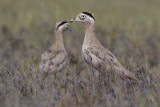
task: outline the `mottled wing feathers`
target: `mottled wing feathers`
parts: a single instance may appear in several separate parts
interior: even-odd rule
[[[92,63],[95,64],[93,63],[98,64],[102,64],[100,65],[104,64],[104,67],[107,63],[108,65],[111,64],[117,65],[118,62],[115,56],[108,50],[102,48],[102,47],[98,47],[94,46],[96,47],[90,47],[86,49],[82,50],[83,51],[82,54],[84,54],[84,59],[86,55],[86,59],[88,54],[88,57],[92,57],[89,59],[92,59]],[[90,62],[91,64],[91,61]]]
[[[94,68],[98,69],[103,63],[102,59],[97,57],[95,53],[92,53],[89,49],[85,49],[84,51],[83,49],[82,56],[83,58],[86,63],[90,66]]]
[[[89,47],[85,49],[82,50],[82,56],[85,62],[90,66],[98,70],[104,70],[104,69],[108,71],[109,70],[115,70],[117,74],[119,74],[122,78],[127,79],[125,78],[129,79],[128,78],[130,79],[137,80],[135,76],[133,75],[135,74],[133,74],[127,70],[119,63],[114,55],[108,50],[102,47],[94,46],[96,47]]]
[[[42,57],[40,65],[40,70],[44,72],[53,72],[58,71],[62,69],[63,69],[64,65],[65,66],[67,55],[65,51],[57,51],[50,49],[47,51],[43,54],[42,53]]]

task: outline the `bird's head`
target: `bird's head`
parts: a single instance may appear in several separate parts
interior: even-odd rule
[[[63,32],[69,30],[71,30],[70,26],[69,28],[69,23],[66,21],[58,21],[60,22],[56,22],[55,26],[55,30],[58,31]]]
[[[69,21],[70,23],[74,21],[81,22],[85,24],[89,24],[94,23],[95,19],[93,14],[88,12],[83,12],[81,13],[80,13],[74,18]]]

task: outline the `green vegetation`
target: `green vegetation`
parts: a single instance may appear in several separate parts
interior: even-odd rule
[[[132,106],[137,107],[137,106],[144,107],[158,107],[160,104],[160,31],[160,0],[111,0],[70,0],[66,1],[58,0],[0,0],[0,105],[3,106],[25,107],[32,106],[85,106],[124,106],[128,107]],[[54,41],[54,25],[56,21],[65,20],[69,20],[82,11],[89,11],[94,13],[96,20],[96,33],[99,40],[104,46],[111,50],[123,65],[135,74],[143,82],[140,84],[123,82],[120,78],[115,77],[114,74],[110,73],[108,78],[102,75],[101,79],[95,79],[95,81],[91,81],[91,75],[86,64],[84,64],[81,58],[81,48],[84,36],[85,28],[83,24],[73,23],[71,26],[74,31],[65,33],[65,43],[69,54],[70,64],[69,80],[66,80],[66,74],[67,70],[57,74],[58,78],[56,80],[51,77],[46,78],[43,82],[40,80],[38,67],[40,59],[42,53],[51,46]]]

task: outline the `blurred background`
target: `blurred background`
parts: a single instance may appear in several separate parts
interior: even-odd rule
[[[149,1],[151,0],[140,0],[142,1],[137,0],[131,1],[133,0],[120,0],[122,1],[114,0],[104,0],[98,1],[94,0],[90,0],[84,1],[86,0],[78,1],[72,0],[68,1],[56,0],[13,0],[15,1],[7,0],[0,0],[0,20],[1,34],[5,30],[7,30],[6,33],[12,33],[18,38],[24,40],[24,44],[26,47],[30,45],[41,50],[45,46],[47,42],[53,42],[52,40],[54,39],[53,35],[47,34],[53,32],[54,25],[56,21],[65,20],[69,20],[74,17],[80,12],[87,11],[91,12],[95,15],[96,21],[96,27],[98,34],[99,39],[102,37],[106,45],[110,45],[110,38],[113,38],[113,36],[119,36],[123,32],[127,37],[143,47],[146,47],[148,42],[144,39],[149,38],[154,39],[155,35],[159,35],[160,21],[159,22],[160,16],[159,8],[160,0]],[[73,25],[73,32],[65,35],[71,35],[66,37],[66,42],[71,40],[71,38],[82,38],[82,41],[84,36],[78,36],[78,34],[84,34],[84,25],[77,23]],[[11,41],[2,39],[8,38],[2,34],[0,36],[2,41],[7,42]],[[15,36],[10,36],[13,38]],[[40,44],[40,39],[42,40]],[[79,45],[78,43],[74,45]],[[1,45],[3,49],[4,46]],[[31,34],[27,34],[30,32]],[[75,34],[75,36],[72,35]],[[14,47],[17,48],[17,46]]]
[[[42,102],[42,105],[50,106],[54,104],[52,97],[52,92],[48,89],[46,94],[39,92],[40,83],[34,82],[37,81],[35,76],[38,71],[38,67],[41,56],[41,54],[53,44],[55,39],[54,34],[54,25],[56,21],[69,20],[75,17],[79,13],[85,11],[92,12],[95,16],[95,31],[97,37],[101,43],[115,54],[115,55],[124,66],[134,72],[135,71],[137,76],[139,72],[143,72],[143,76],[139,76],[146,84],[137,88],[138,92],[132,96],[129,100],[122,98],[121,106],[133,104],[137,103],[137,106],[153,106],[158,107],[160,100],[159,96],[160,92],[156,89],[160,88],[159,80],[160,76],[160,0],[85,0],[10,0],[0,0],[0,80],[0,103],[6,106],[22,106],[35,105],[39,106],[38,102]],[[72,27],[72,32],[66,32],[64,38],[69,57],[71,64],[72,70],[76,72],[82,72],[81,80],[84,80],[86,74],[87,68],[81,59],[81,48],[83,41],[85,29],[84,25],[80,23],[74,23],[70,26]],[[78,100],[79,104],[66,100],[72,96],[69,92],[61,100],[62,105],[74,104],[81,105],[92,104],[95,106],[99,104],[98,102],[102,100],[101,104],[105,104],[107,100],[109,105],[111,103],[115,106],[119,104],[117,98],[106,100],[101,97],[91,97],[84,98],[82,92],[87,93],[84,89],[75,92],[79,93]],[[20,100],[24,97],[24,102]],[[150,74],[153,76],[151,80]],[[77,98],[73,97],[73,101]],[[122,93],[120,90],[118,93]],[[110,99],[110,96],[106,97]],[[93,101],[94,98],[97,101]],[[43,97],[46,98],[44,101]],[[85,100],[88,101],[86,104]]]
[[[124,37],[134,42],[137,47],[150,48],[152,49],[152,46],[148,44],[148,41],[153,42],[153,45],[158,48],[160,46],[159,43],[160,14],[159,10],[160,6],[160,0],[154,0],[153,1],[147,0],[140,0],[142,1],[137,0],[131,1],[133,0],[120,0],[122,1],[114,0],[103,0],[99,1],[93,0],[89,0],[85,1],[85,0],[80,1],[72,0],[68,1],[56,0],[13,0],[15,1],[9,0],[0,0],[0,30],[1,28],[0,37],[1,45],[0,54],[2,57],[5,50],[5,55],[10,54],[9,56],[13,56],[15,54],[19,55],[22,54],[17,52],[20,51],[36,51],[43,51],[52,43],[54,39],[53,29],[56,21],[65,20],[69,20],[74,17],[79,13],[83,11],[87,11],[91,12],[95,15],[96,21],[96,30],[98,38],[102,40],[103,44],[108,46],[109,49],[112,44],[113,40],[119,40],[124,39],[120,36],[125,35]],[[74,45],[75,46],[70,48],[70,49],[78,46],[79,50],[83,41],[85,28],[84,25],[75,22],[72,26],[73,32],[67,33],[65,38],[66,44],[69,47]],[[73,39],[81,40],[80,42],[75,40],[76,42],[72,44]],[[31,47],[37,49],[28,49]],[[158,49],[151,51],[159,51]],[[120,47],[125,49],[126,47]],[[117,49],[112,51],[118,51]],[[126,44],[122,44],[126,46]],[[13,51],[15,52],[8,52]]]

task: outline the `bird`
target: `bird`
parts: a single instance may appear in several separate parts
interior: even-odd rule
[[[69,26],[69,23],[66,21],[59,21],[57,22],[56,22],[54,30],[56,39],[55,43],[46,51],[42,54],[40,63],[39,68],[42,73],[44,73],[45,76],[47,76],[51,74],[55,74],[56,76],[56,73],[63,70],[67,64],[67,52],[65,48],[64,42],[63,40],[64,32],[68,30],[71,30]]]
[[[75,22],[80,22],[84,24],[85,24],[86,28],[85,35],[83,43],[81,52],[83,60],[86,62],[89,67],[94,69],[100,72],[107,71],[107,72],[110,71],[114,70],[114,73],[118,74],[121,78],[128,81],[129,80],[138,81],[138,80],[135,75],[121,65],[119,61],[117,59],[112,52],[103,46],[101,44],[96,37],[96,35],[94,31],[95,27],[95,19],[94,14],[93,14],[89,12],[81,12],[74,18],[69,21],[70,23]]]

